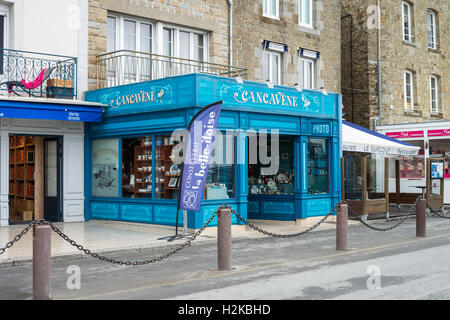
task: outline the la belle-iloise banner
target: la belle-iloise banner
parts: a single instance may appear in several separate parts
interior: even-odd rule
[[[203,196],[203,192],[209,168],[209,164],[214,145],[216,131],[222,105],[222,101],[208,105],[200,110],[192,119],[188,127],[188,139],[184,153],[184,160],[178,205],[180,210],[201,211],[201,203]]]

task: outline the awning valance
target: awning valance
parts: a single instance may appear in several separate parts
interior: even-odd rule
[[[32,119],[55,120],[71,121],[92,122],[101,122],[103,111],[102,105],[94,103],[89,103],[73,100],[75,101],[67,100],[51,101],[50,99],[8,98],[6,99],[0,99],[0,118],[13,118]]]
[[[348,151],[369,153],[389,155],[417,155],[420,149],[420,148],[407,143],[364,128],[344,120],[342,122],[342,151]]]

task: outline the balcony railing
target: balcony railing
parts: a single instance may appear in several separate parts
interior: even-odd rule
[[[7,95],[25,96],[72,99],[77,97],[77,58],[65,56],[34,52],[6,49],[0,49],[0,95]]]
[[[97,56],[97,88],[104,88],[138,82],[158,79],[172,76],[183,75],[193,73],[204,73],[228,77],[236,77],[247,78],[247,69],[225,65],[161,55],[149,53],[123,50],[112,52]]]

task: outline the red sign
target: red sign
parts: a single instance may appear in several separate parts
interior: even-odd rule
[[[415,138],[424,137],[424,131],[401,131],[399,132],[387,132],[386,135],[392,138]]]
[[[450,136],[450,129],[437,129],[435,130],[428,130],[428,136],[431,137],[446,136]]]

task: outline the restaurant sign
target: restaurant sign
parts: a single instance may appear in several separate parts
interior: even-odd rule
[[[392,132],[388,132],[387,131],[386,136],[397,139],[402,138],[420,138],[424,137],[424,131],[422,130],[418,131],[406,131]]]

